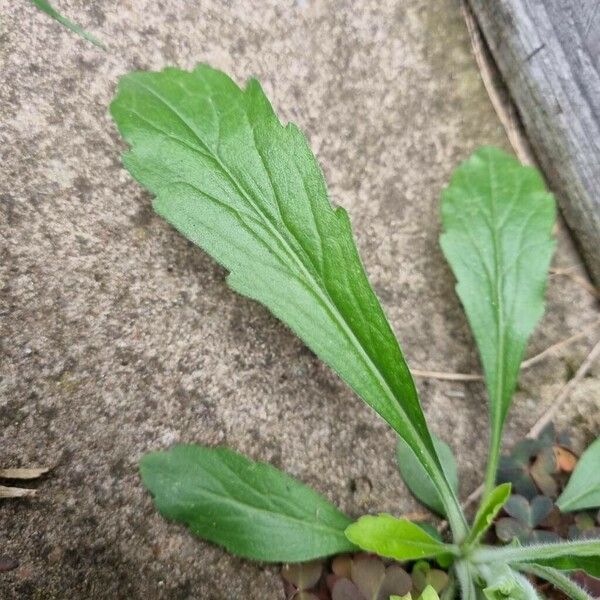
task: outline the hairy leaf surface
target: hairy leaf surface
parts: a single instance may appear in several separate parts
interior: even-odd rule
[[[600,539],[582,539],[573,541],[564,541],[545,544],[536,544],[521,546],[515,544],[499,547],[480,546],[475,548],[472,554],[472,560],[477,563],[488,563],[492,564],[507,563],[533,563],[562,570],[582,569],[587,571],[591,574],[597,573],[600,563]]]
[[[185,524],[196,534],[207,540],[223,546],[232,553],[242,557],[271,562],[299,562],[356,549],[343,533],[351,520],[316,492],[266,463],[255,462],[227,448],[207,448],[194,445],[179,445],[168,451],[148,454],[141,461],[140,470],[143,481],[154,497],[156,506],[163,516]]]
[[[556,588],[563,592],[572,600],[593,600],[595,599],[569,577],[560,571],[552,568],[533,564],[516,566],[522,571],[539,577],[549,582]]]
[[[202,65],[190,72],[170,68],[158,73],[131,73],[122,78],[111,111],[120,131],[132,148],[122,159],[129,172],[155,195],[154,207],[158,213],[230,271],[227,282],[236,291],[262,303],[289,326],[409,443],[450,504],[454,497],[441,471],[411,376],[393,332],[368,281],[355,245],[347,213],[330,204],[323,175],[301,131],[293,124],[282,126],[257,81],[252,79],[243,90],[223,73]]]
[[[442,194],[442,216],[444,232],[441,238],[442,249],[457,279],[457,290],[478,346],[490,399],[492,435],[490,465],[485,486],[488,494],[493,487],[502,430],[516,384],[521,363],[529,336],[543,313],[547,274],[554,246],[551,233],[555,220],[555,205],[553,197],[546,191],[542,178],[535,169],[523,166],[511,156],[496,148],[486,147],[477,151],[454,171],[449,187]]]
[[[387,514],[382,514],[375,516],[363,516],[345,530],[349,540],[364,550],[375,553],[381,556],[398,560],[413,560],[430,557],[447,556],[454,552],[454,547],[443,543],[433,537],[416,524],[406,519],[399,519]]]

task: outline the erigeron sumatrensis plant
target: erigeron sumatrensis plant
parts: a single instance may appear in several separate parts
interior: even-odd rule
[[[256,79],[242,89],[223,73],[203,65],[190,72],[169,68],[159,72],[136,72],[122,78],[110,111],[130,149],[122,158],[128,171],[155,196],[154,209],[185,236],[207,252],[229,271],[227,280],[232,289],[259,302],[284,322],[396,431],[399,438],[397,453],[401,472],[408,486],[425,504],[448,519],[449,533],[445,540],[411,521],[386,514],[363,516],[354,522],[319,494],[266,463],[255,462],[229,449],[181,445],[142,458],[141,475],[163,516],[186,523],[193,532],[239,556],[262,561],[292,563],[361,550],[399,561],[433,560],[449,570],[462,599],[541,598],[528,576],[535,573],[576,600],[591,597],[568,576],[574,569],[600,576],[600,539],[521,544],[517,541],[501,547],[485,545],[482,539],[511,494],[510,483],[496,484],[502,434],[528,338],[542,315],[547,274],[555,243],[550,236],[555,220],[555,204],[538,173],[496,148],[482,148],[457,168],[442,198],[442,249],[457,279],[457,289],[479,349],[489,397],[490,431],[489,456],[481,501],[473,521],[467,520],[458,499],[454,459],[448,447],[430,432],[409,370],[393,332],[368,281],[355,245],[347,212],[330,204],[323,175],[301,131],[292,123],[282,126]],[[557,504],[569,510],[600,505],[598,442],[592,460],[582,460]]]

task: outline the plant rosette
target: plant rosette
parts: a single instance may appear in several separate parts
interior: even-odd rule
[[[581,510],[563,513],[555,503],[569,484],[570,476],[576,468],[579,460],[571,445],[570,439],[564,434],[556,435],[553,425],[548,425],[537,439],[527,439],[520,442],[507,454],[501,457],[497,483],[511,483],[513,491],[486,536],[486,542],[492,544],[508,544],[515,540],[523,544],[534,544],[538,542],[595,538],[600,537],[600,511]],[[396,587],[395,597],[418,598],[429,585],[440,598],[454,597],[455,584],[441,565],[421,561],[410,563],[399,563],[384,560],[375,556],[358,553],[354,555],[342,555],[331,559],[283,566],[282,571],[285,597],[326,600],[366,600],[387,597],[390,588]],[[594,597],[600,597],[600,580],[582,571],[576,571],[571,576]],[[554,600],[565,600],[567,595],[553,588],[542,579],[535,578],[536,582],[542,593]],[[433,532],[437,532],[431,524],[419,523]]]
[[[482,147],[456,169],[442,196],[442,250],[457,280],[456,288],[477,344],[488,395],[490,442],[482,499],[473,520],[466,517],[458,499],[455,460],[449,447],[429,431],[413,379],[397,340],[366,275],[355,244],[348,213],[330,202],[323,174],[301,131],[294,124],[281,124],[257,80],[251,79],[243,89],[222,72],[201,64],[191,72],[170,68],[157,72],[135,72],[122,77],[110,112],[129,149],[123,156],[123,165],[154,197],[155,211],[228,270],[227,282],[233,290],[264,305],[326,363],[399,435],[397,454],[401,473],[412,492],[449,523],[449,534],[444,540],[415,522],[385,514],[351,519],[318,493],[270,465],[243,456],[230,449],[183,445],[145,455],[140,464],[141,477],[164,517],[186,524],[193,533],[247,559],[293,564],[360,551],[379,556],[377,592],[387,591],[388,571],[400,574],[395,563],[436,562],[448,569],[451,593],[466,600],[543,597],[532,581],[542,579],[575,600],[592,598],[569,574],[582,571],[595,577],[600,564],[600,539],[538,540],[533,544],[490,545],[484,541],[496,519],[511,497],[511,483],[496,483],[501,454],[501,439],[528,340],[542,315],[549,266],[554,249],[555,202],[538,173],[497,148]],[[600,507],[599,441],[595,441],[581,458],[555,505],[568,512]],[[418,593],[426,600],[438,592],[430,585]],[[340,577],[348,590],[359,585],[355,578]],[[531,518],[541,509],[530,504]]]

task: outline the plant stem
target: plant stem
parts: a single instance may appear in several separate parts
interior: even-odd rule
[[[595,557],[600,555],[600,539],[583,540],[579,540],[545,544],[540,544],[525,546],[507,546],[501,547],[481,546],[473,550],[471,557],[472,563],[495,563],[499,562],[512,563],[526,563],[538,560],[557,558],[563,556]]]
[[[468,563],[462,560],[461,560],[454,563],[454,568],[460,589],[460,598],[463,600],[476,600],[477,594],[471,570]]]
[[[531,564],[515,565],[518,570],[541,578],[551,583],[554,587],[563,592],[572,600],[593,600],[593,597],[588,594],[585,590],[578,585],[566,575],[557,569]]]

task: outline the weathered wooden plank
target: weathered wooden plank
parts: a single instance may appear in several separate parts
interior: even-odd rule
[[[566,220],[580,246],[591,275],[596,284],[600,282],[600,0],[469,0],[493,55],[513,98],[540,163],[557,197]]]

